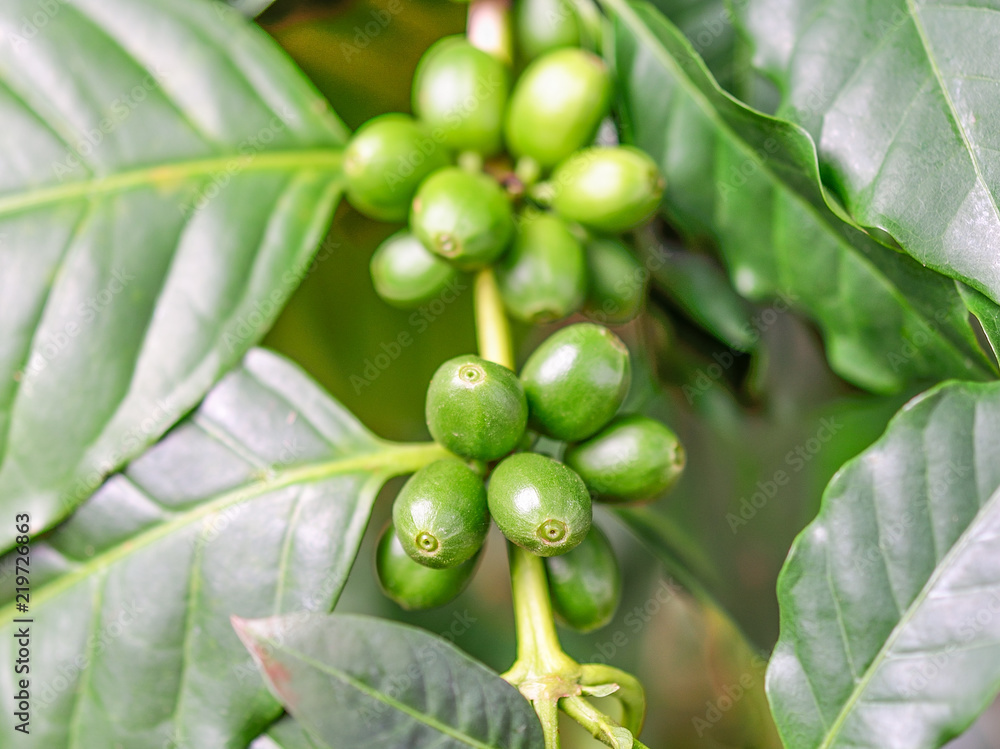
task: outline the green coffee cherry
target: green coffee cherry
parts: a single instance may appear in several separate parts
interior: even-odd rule
[[[408,115],[392,113],[376,117],[363,124],[352,137],[344,153],[344,172],[347,184],[347,197],[351,204],[360,212],[372,218],[385,221],[401,221],[407,218],[412,199],[419,185],[428,175],[450,163],[447,150],[432,139],[421,124]]]
[[[435,173],[424,181],[413,200],[410,218],[411,229],[427,248],[450,261],[457,267],[470,270],[486,266],[494,262],[507,248],[513,232],[512,211],[506,195],[496,181],[481,173],[472,173],[456,168],[446,168]]]
[[[375,290],[381,298],[392,305],[404,308],[416,307],[434,298],[458,278],[459,270],[435,254],[428,251],[416,237],[407,231],[401,231],[386,239],[377,249],[371,258],[370,270]]]
[[[627,415],[619,418],[588,440],[568,448],[564,459],[584,480],[588,487],[607,502],[625,502],[654,498],[673,487],[679,478],[685,465],[685,452],[676,435],[665,424],[641,415]]]
[[[605,534],[594,524],[580,545],[564,555],[550,558],[545,561],[553,609],[557,619],[567,626],[581,632],[588,632],[607,625],[612,619],[621,599],[621,575],[614,552]]]
[[[531,421],[541,432],[558,440],[579,441],[595,433],[611,420],[625,398],[630,384],[631,370],[628,350],[622,341],[605,327],[589,323],[581,323],[566,327],[546,339],[531,355],[522,369],[521,379],[528,402]]]
[[[463,36],[450,36],[440,40],[429,48],[418,65],[413,82],[412,103],[414,112],[427,125],[432,137],[458,152],[470,150],[489,156],[501,150],[503,116],[510,85],[508,70],[501,61],[474,47]]]
[[[518,378],[507,368],[473,355],[455,357],[441,365],[431,380],[426,399],[426,418],[429,431],[436,441],[457,455],[489,461],[502,457],[516,447],[525,432],[528,411],[524,391]]]
[[[421,610],[445,605],[459,595],[472,579],[481,557],[481,553],[461,564],[447,569],[432,569],[412,560],[400,544],[393,526],[390,522],[380,536],[376,550],[376,569],[378,581],[384,594],[403,608],[409,610]]]
[[[583,248],[562,219],[550,214],[541,214],[536,216],[526,217],[519,223],[512,246],[497,266],[497,279],[502,298],[510,314],[521,321],[536,324],[561,319],[578,310],[585,299],[587,275]]]
[[[579,22],[569,0],[517,0],[514,5],[515,27],[518,46],[524,58],[531,60],[545,53],[559,48],[579,46],[581,39]]]
[[[485,487],[480,476],[461,461],[450,458],[436,461],[419,470],[406,482],[393,503],[392,515],[397,536],[405,551],[414,561],[436,569],[451,568],[471,558],[483,546],[489,526]]]
[[[601,323],[616,325],[627,323],[638,315],[644,302],[648,275],[623,242],[614,238],[599,238],[587,243],[586,248],[587,272],[589,283],[587,299],[584,308],[584,313]]]
[[[505,133],[508,147],[515,156],[530,156],[545,169],[549,169],[592,142],[600,122],[609,112],[611,97],[611,77],[604,61],[592,53],[579,49],[560,49],[544,55],[528,66],[514,88],[505,119]]]
[[[503,459],[492,472],[488,489],[488,502],[491,515],[508,540],[540,556],[546,557],[564,554],[580,544],[590,530],[592,515],[591,499],[583,480],[566,466],[546,456],[534,453],[518,453]]]
[[[566,218],[597,230],[612,233],[620,233],[636,227],[652,215],[658,206],[666,183],[655,162],[644,151],[628,146],[602,148],[596,147],[579,151],[558,166],[550,180],[553,196],[551,202],[553,209]]]

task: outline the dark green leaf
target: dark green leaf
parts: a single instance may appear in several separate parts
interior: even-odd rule
[[[752,325],[751,306],[735,292],[722,268],[710,257],[663,245],[643,250],[646,267],[650,269],[653,284],[662,291],[695,322],[735,351],[748,352],[755,348],[760,334]]]
[[[444,453],[435,445],[400,446],[378,440],[292,364],[259,348],[212,390],[198,410],[121,473],[114,475],[65,523],[31,544],[32,696],[31,734],[22,745],[47,749],[124,746],[133,749],[160,749],[172,740],[180,747],[244,748],[281,710],[266,691],[229,624],[230,614],[255,617],[302,609],[326,611],[335,603],[356,554],[376,494],[388,476],[411,470]],[[13,581],[8,579],[2,597],[0,637],[11,643],[14,626]],[[0,649],[0,669],[13,675],[15,649]],[[0,735],[13,736],[11,710],[0,712]]]
[[[950,383],[911,401],[890,423],[884,437],[838,472],[827,488],[819,516],[796,540],[778,582],[782,632],[768,671],[768,693],[785,745],[791,748],[825,747],[931,749],[960,733],[1000,690],[1000,566],[997,548],[1000,531],[1000,384]]]
[[[925,0],[848,0],[831,4],[817,0],[745,0],[736,5],[755,48],[754,63],[775,77],[785,95],[779,113],[804,126],[818,143],[824,178],[859,223],[886,231],[920,262],[966,282],[1000,302],[1000,272],[995,251],[1000,235],[1000,156],[996,112],[1000,106],[1000,74],[995,53],[1000,26],[1000,4],[994,0],[964,4],[947,4]]]
[[[258,27],[219,5],[201,0],[69,0],[41,5],[33,0],[11,0],[0,5],[0,103],[5,131],[0,148],[0,253],[5,271],[0,277],[0,513],[30,512],[33,533],[50,527],[91,494],[103,478],[152,443],[198,401],[264,332],[304,273],[340,193],[339,147],[346,136],[344,127],[302,75]],[[10,548],[13,527],[0,527],[0,549]]]
[[[715,78],[724,84],[732,79],[735,52],[734,48],[737,38],[732,21],[732,16],[724,0],[652,0],[653,4],[685,35],[697,52],[705,61]]]
[[[664,210],[675,225],[693,240],[712,240],[720,246],[737,290],[752,299],[780,298],[809,315],[822,329],[833,369],[852,382],[880,392],[898,390],[913,380],[948,377],[984,378],[990,371],[967,319],[967,311],[954,284],[880,244],[840,220],[828,207],[819,188],[815,154],[810,137],[795,125],[751,111],[719,89],[683,36],[651,6],[618,0],[602,0],[617,15],[615,59],[621,84],[623,112],[631,139],[659,159],[668,181]]]
[[[653,4],[684,34],[721,86],[755,108],[771,114],[779,104],[779,93],[769,78],[752,67],[749,42],[737,33],[734,22],[735,18],[731,3],[724,0],[650,0]]]
[[[993,352],[995,358],[1000,356],[1000,308],[984,295],[961,282],[955,281],[957,285],[965,303],[970,311],[978,320]]]
[[[271,689],[295,718],[330,749],[405,746],[409,749],[461,747],[519,749],[539,749],[544,745],[540,725],[529,702],[511,685],[447,641],[407,625],[356,615],[293,614],[251,621],[234,618],[233,625],[252,654]]]

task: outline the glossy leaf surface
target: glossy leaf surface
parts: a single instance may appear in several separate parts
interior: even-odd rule
[[[90,495],[107,475],[152,443],[191,408],[267,329],[307,268],[340,193],[340,154],[346,130],[303,76],[261,30],[235,12],[201,0],[74,0],[40,5],[32,0],[13,0],[0,6],[0,117],[5,125],[0,151],[0,385],[0,512],[29,512],[33,533],[50,527]],[[10,524],[0,529],[0,549],[11,546]]]
[[[31,544],[30,599],[27,604],[33,647],[31,662],[32,705],[31,732],[21,743],[26,747],[62,749],[97,746],[159,749],[172,741],[178,746],[244,747],[281,713],[279,705],[269,696],[228,622],[231,614],[253,617],[300,610],[328,611],[338,597],[357,552],[375,495],[387,477],[442,455],[437,446],[398,446],[378,440],[291,363],[259,348],[212,390],[198,410],[123,472],[115,475],[65,523]],[[4,582],[1,637],[10,644],[17,629],[13,578]],[[13,675],[17,649],[11,644],[0,650],[0,666]],[[0,717],[2,735],[14,736],[11,710]],[[12,679],[0,680],[0,694],[12,702]]]
[[[778,582],[782,632],[768,670],[768,693],[785,745],[794,749],[811,747],[936,748],[963,731],[1000,690],[1000,571],[997,552],[1000,529],[1000,386],[950,383],[911,401],[892,421],[881,439],[838,472],[827,488],[819,516],[796,540]]]
[[[884,230],[918,261],[971,285],[1000,302],[1000,272],[994,251],[1000,239],[1000,129],[995,114],[1000,106],[1000,64],[995,53],[1000,27],[1000,4],[993,0],[965,4],[923,0],[851,0],[829,3],[818,0],[752,0],[738,4],[738,12],[755,48],[754,63],[774,78],[785,95],[778,113],[806,127],[817,143],[824,178],[859,224]]]
[[[445,640],[415,628],[389,621],[354,615],[295,614],[258,620],[234,619],[234,627],[254,657],[273,692],[304,727],[332,749],[405,745],[411,749],[464,747],[508,749],[539,749],[544,745],[541,728],[530,703],[512,686]]]
[[[668,179],[663,208],[668,218],[692,240],[718,244],[737,290],[752,299],[773,300],[807,313],[822,329],[832,367],[843,377],[871,390],[894,392],[913,380],[944,377],[983,378],[990,372],[967,321],[967,310],[954,284],[877,242],[841,220],[825,203],[818,181],[815,152],[809,136],[793,124],[749,110],[719,88],[683,36],[651,6],[618,0],[603,0],[616,17],[615,56],[629,138],[655,156]]]

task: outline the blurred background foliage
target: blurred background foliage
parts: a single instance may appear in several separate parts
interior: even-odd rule
[[[643,251],[674,259],[655,272],[648,309],[637,321],[619,329],[638,362],[630,404],[661,417],[681,434],[690,459],[680,486],[666,500],[620,515],[601,511],[599,520],[618,550],[627,585],[625,599],[613,624],[588,636],[562,631],[568,652],[583,661],[605,658],[637,674],[648,687],[650,705],[646,744],[673,747],[776,747],[759,691],[747,698],[744,681],[761,677],[763,666],[706,596],[719,601],[760,655],[769,652],[777,636],[776,576],[793,538],[814,516],[824,487],[839,465],[868,446],[911,393],[881,398],[856,391],[829,371],[816,331],[785,309],[755,307],[738,298],[707,247],[680,255],[667,226],[642,238]],[[396,227],[367,220],[344,203],[310,273],[264,343],[293,358],[380,436],[401,440],[428,439],[423,419],[424,393],[432,373],[443,360],[475,349],[470,282],[451,305],[438,302],[416,312],[393,310],[375,297],[368,274],[369,256]],[[410,81],[420,55],[437,37],[463,31],[465,6],[443,0],[278,0],[258,19],[309,76],[351,128],[384,111],[409,111]],[[513,624],[503,539],[491,536],[484,563],[471,588],[447,608],[408,614],[378,594],[372,567],[372,543],[387,518],[397,483],[386,486],[340,607],[409,622],[454,639],[463,648],[501,672],[514,660]],[[685,32],[725,87],[760,110],[774,111],[775,91],[750,69],[747,52],[734,31],[723,0],[655,0]],[[520,360],[548,331],[518,331]],[[567,724],[565,747],[597,745],[576,726]],[[704,594],[700,600],[683,593],[676,583],[690,574]],[[634,544],[626,527],[631,525],[650,546]]]

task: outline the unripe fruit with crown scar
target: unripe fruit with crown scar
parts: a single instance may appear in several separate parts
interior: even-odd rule
[[[392,515],[397,536],[406,553],[415,561],[426,566],[440,569],[453,567],[464,562],[477,553],[484,543],[489,526],[486,491],[481,478],[476,472],[457,459],[448,458],[436,461],[419,470],[406,482],[393,503]]]
[[[481,553],[454,567],[443,569],[433,569],[412,560],[403,548],[396,535],[393,525],[389,523],[382,533],[376,549],[376,571],[379,584],[384,594],[403,608],[409,610],[422,610],[445,605],[461,593],[472,579],[481,558]]]
[[[593,505],[583,480],[566,466],[546,456],[534,453],[518,453],[502,460],[492,473],[488,489],[488,502],[491,515],[508,540],[540,556],[548,557],[566,553],[581,543],[591,527]]]
[[[429,250],[450,261],[458,268],[471,270],[490,265],[500,257],[507,248],[513,233],[512,211],[509,200],[497,182],[485,175],[452,167],[440,170],[425,180],[414,197],[410,217],[411,230]]]
[[[545,563],[554,613],[563,624],[581,632],[589,632],[610,623],[621,599],[621,575],[612,547],[603,533],[595,524],[581,544],[566,554],[546,559]]]
[[[431,380],[426,399],[426,418],[429,431],[436,441],[457,455],[488,461],[497,459],[514,449],[524,436],[527,420],[527,404],[522,386],[515,374],[505,367],[473,355],[455,357],[441,365]]]

